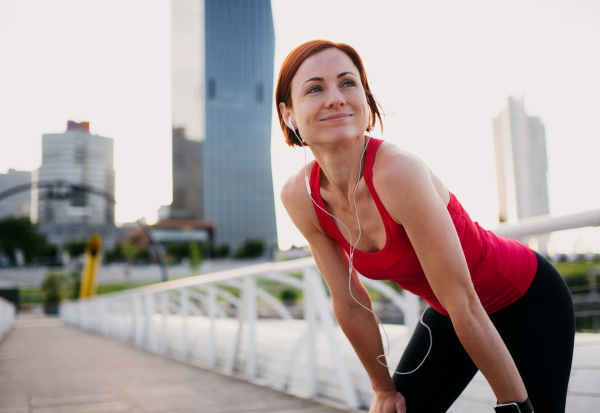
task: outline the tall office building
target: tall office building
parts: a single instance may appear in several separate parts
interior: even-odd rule
[[[493,120],[495,150],[499,204],[499,220],[514,223],[520,219],[549,214],[549,208],[547,174],[548,168],[545,135],[545,129],[539,117],[528,116],[525,111],[523,98],[519,100],[509,96],[507,107],[502,110],[497,118]],[[541,234],[520,241],[527,242],[541,253],[546,253],[549,234]]]
[[[0,201],[0,219],[10,217],[19,218],[23,217],[30,218],[31,207],[31,191],[27,190],[10,196]],[[6,174],[0,174],[0,193],[13,188],[23,185],[31,185],[32,177],[32,173],[29,171],[18,171],[13,169],[9,169]]]
[[[545,136],[545,129],[539,117],[528,116],[524,110],[524,99],[518,100],[510,96],[507,106],[493,122],[496,160],[500,218],[504,221],[513,222],[519,219],[548,214],[549,210],[547,174],[548,169]]]
[[[42,141],[42,164],[38,171],[37,177],[38,181],[56,181],[60,180],[70,183],[87,185],[114,195],[115,187],[115,173],[113,167],[113,139],[91,134],[89,130],[89,122],[78,122],[68,121],[67,129],[64,133],[44,134]],[[64,200],[51,198],[41,190],[38,196],[38,214],[37,219],[39,224],[57,224],[114,225],[114,204],[99,196],[85,193],[78,193]]]
[[[216,243],[226,243],[235,251],[246,239],[262,239],[268,249],[277,245],[277,239],[270,153],[274,58],[274,31],[270,0],[173,0],[173,87],[174,205],[181,196],[175,193],[177,187],[194,191],[201,186],[202,210],[194,207],[193,212],[202,219],[214,222]],[[202,172],[187,173],[177,169],[197,167],[186,163],[180,165],[175,162],[176,145],[187,145],[180,138],[183,129],[186,140],[202,143],[189,146],[194,155],[201,151]],[[177,185],[175,176],[191,176],[197,173],[199,181],[182,186]]]

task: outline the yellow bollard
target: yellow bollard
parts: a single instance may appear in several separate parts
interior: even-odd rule
[[[97,233],[93,233],[89,238],[86,244],[85,252],[85,256],[81,281],[81,284],[79,297],[80,299],[96,295],[98,267],[102,259],[102,237]]]

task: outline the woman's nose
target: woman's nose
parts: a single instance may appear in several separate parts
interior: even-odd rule
[[[330,88],[327,96],[326,107],[330,108],[338,106],[344,106],[345,104],[345,100],[341,92],[336,88]]]

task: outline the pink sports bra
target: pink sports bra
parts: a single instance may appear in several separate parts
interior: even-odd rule
[[[495,312],[514,302],[525,293],[533,280],[537,269],[537,260],[533,250],[513,239],[496,235],[480,227],[477,222],[472,221],[455,196],[450,192],[450,201],[447,208],[458,234],[475,289],[483,306],[488,314]],[[386,235],[386,245],[379,251],[372,253],[354,252],[354,268],[365,277],[378,280],[389,280],[395,282],[401,287],[425,299],[429,305],[442,314],[449,316],[433,293],[411,243],[403,227],[394,221],[379,198],[373,185],[373,165],[378,147],[384,141],[371,138],[367,147],[364,176],[365,182],[376,204],[385,227]],[[340,233],[332,218],[313,204],[321,226],[326,233],[340,244],[349,255],[350,246]],[[314,199],[322,208],[327,209],[320,193],[320,183],[321,169],[316,161],[311,171],[310,182],[311,190],[315,195]]]

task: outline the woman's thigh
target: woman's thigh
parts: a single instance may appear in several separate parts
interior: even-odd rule
[[[513,358],[537,413],[556,412],[565,412],[566,397],[572,362],[575,330],[573,302],[569,291],[563,279],[553,266],[545,259],[538,255],[538,271],[533,283],[525,295],[514,304],[490,316]]]
[[[420,367],[414,373],[402,375],[394,373],[393,378],[396,388],[406,398],[407,412],[429,412],[434,413],[447,411],[469,383],[477,372],[477,368],[460,342],[455,332],[450,319],[429,308],[425,313],[423,321],[431,329],[433,340],[430,353]],[[415,369],[423,360],[430,346],[429,330],[419,323],[396,369],[399,372],[409,372]]]

